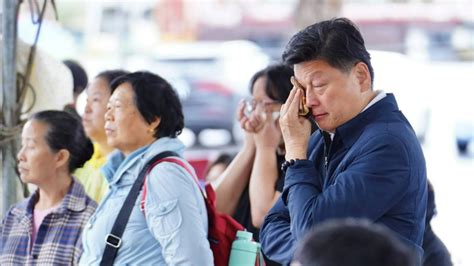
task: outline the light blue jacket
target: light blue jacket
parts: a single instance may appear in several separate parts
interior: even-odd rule
[[[208,227],[207,213],[204,201],[198,186],[191,176],[180,166],[173,163],[163,162],[154,167],[146,179],[147,193],[145,205],[145,215],[140,209],[141,194],[139,195],[122,238],[122,243],[115,260],[115,265],[213,265],[213,257],[207,237]],[[110,189],[100,204],[84,230],[83,237],[84,252],[80,261],[80,265],[96,265],[100,263],[105,246],[106,235],[110,232],[120,209],[132,185],[145,163],[155,155],[163,151],[172,151],[178,154],[182,155],[185,146],[177,139],[169,138],[160,138],[149,146],[135,151],[126,158],[118,151],[114,152],[102,170],[109,184]]]

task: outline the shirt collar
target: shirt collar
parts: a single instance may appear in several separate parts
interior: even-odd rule
[[[87,198],[85,191],[82,185],[73,177],[73,181],[71,186],[69,190],[58,209],[58,212],[65,212],[68,210],[72,211],[77,212],[83,211],[87,206],[86,202]]]
[[[94,148],[94,152],[92,156],[88,162],[90,162],[95,169],[99,169],[100,167],[106,163],[107,158],[101,151],[99,144],[95,143],[93,144]]]
[[[376,95],[368,104],[361,112],[363,112],[369,108],[377,102],[381,100],[386,97],[387,94],[382,90],[379,90],[375,91]]]
[[[101,171],[104,176],[110,185],[115,183],[119,180],[122,175],[122,172],[129,167],[129,164],[133,164],[136,160],[135,159],[144,154],[148,149],[150,145],[147,145],[136,150],[125,157],[123,153],[118,150],[114,151],[110,156],[106,164],[102,166]]]
[[[69,209],[69,211],[78,212],[83,211],[87,206],[87,197],[84,189],[82,185],[73,177],[73,181],[67,193],[61,202],[59,206],[54,212],[61,213],[66,213]],[[37,203],[39,195],[39,189],[37,189],[30,197],[21,203],[15,206],[13,212],[19,215],[32,217],[35,204]]]

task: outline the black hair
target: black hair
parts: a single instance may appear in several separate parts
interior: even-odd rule
[[[124,70],[118,69],[115,70],[109,70],[103,71],[98,74],[97,74],[95,78],[99,78],[103,79],[108,83],[109,87],[109,89],[114,80],[121,76],[131,73],[129,72]]]
[[[416,265],[413,252],[406,246],[388,229],[380,225],[372,223],[366,220],[353,219],[330,220],[316,226],[315,229],[306,234],[303,240],[299,245],[293,259],[303,265],[334,266],[346,265],[357,266],[376,266],[380,265],[389,266],[412,266]]]
[[[365,46],[363,37],[355,24],[346,18],[335,18],[310,25],[293,36],[288,43],[283,53],[282,57],[285,63],[292,65],[313,60],[323,60],[333,67],[345,72],[349,71],[355,64],[361,61],[367,65],[373,84],[374,74],[370,59],[370,55]]]
[[[64,60],[63,62],[70,70],[72,74],[73,80],[73,91],[74,95],[79,95],[86,87],[88,83],[88,77],[85,70],[84,69],[79,63],[73,60]]]
[[[184,117],[181,103],[177,94],[170,84],[166,80],[159,76],[150,72],[144,71],[140,71],[127,74],[119,77],[113,81],[111,85],[112,93],[120,85],[124,83],[129,83],[134,91],[134,99],[138,110],[147,123],[152,123],[157,118],[161,119],[160,123],[155,129],[154,138],[169,137],[174,138],[178,136],[184,127]]]
[[[290,80],[294,73],[292,68],[284,64],[273,64],[255,73],[250,82],[250,93],[253,93],[253,88],[257,80],[262,77],[266,77],[265,93],[272,99],[280,103],[285,103],[293,86],[292,85]]]
[[[64,111],[49,110],[38,112],[32,115],[29,120],[34,120],[46,124],[48,128],[45,138],[49,147],[54,153],[64,149],[68,150],[70,154],[70,157],[68,165],[69,173],[75,172],[74,170],[83,166],[91,157],[93,153],[93,145],[89,138],[85,134],[81,121],[69,113]]]
[[[226,167],[231,163],[234,157],[234,155],[225,152],[223,153],[222,153],[214,160],[207,165],[205,173],[205,176],[208,176],[209,172],[210,172],[211,168],[219,164],[223,164]]]

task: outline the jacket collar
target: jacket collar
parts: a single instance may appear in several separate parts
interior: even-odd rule
[[[360,136],[368,124],[387,114],[391,112],[399,111],[397,103],[393,94],[391,93],[387,93],[387,96],[374,104],[367,109],[336,129],[336,133],[335,136],[338,137],[346,148],[350,148],[354,143]]]
[[[82,185],[73,177],[72,183],[67,193],[61,202],[57,210],[53,212],[64,214],[68,212],[68,211],[77,212],[83,211],[87,206],[87,197],[84,189]],[[19,216],[25,216],[32,217],[35,204],[37,203],[39,195],[39,188],[29,198],[16,205],[12,209],[12,213]]]
[[[163,137],[156,140],[149,145],[138,149],[126,157],[118,150],[114,151],[109,157],[108,161],[101,169],[101,170],[109,184],[110,185],[116,184],[127,170],[137,163],[140,168],[150,159],[157,154],[164,151],[172,151],[182,156],[185,147],[180,140],[176,138]]]

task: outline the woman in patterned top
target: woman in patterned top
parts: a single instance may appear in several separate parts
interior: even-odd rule
[[[96,208],[96,203],[86,195],[81,184],[76,181],[71,174],[76,168],[80,167],[91,157],[93,150],[92,143],[87,139],[80,121],[64,111],[43,111],[33,115],[24,126],[21,137],[21,148],[17,156],[18,162],[18,169],[22,182],[35,184],[38,188],[33,195],[12,207],[6,215],[0,227],[0,265],[66,265],[77,264],[82,252],[81,237],[82,229]]]

